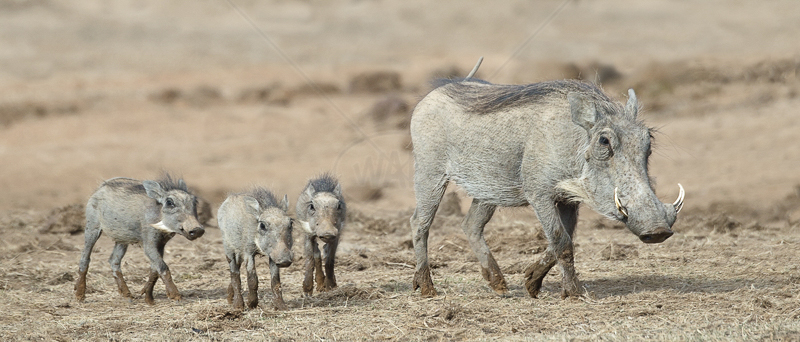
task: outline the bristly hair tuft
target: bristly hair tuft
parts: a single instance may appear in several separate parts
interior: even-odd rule
[[[606,112],[621,112],[621,108],[603,93],[602,89],[594,84],[573,80],[565,80],[551,81],[522,85],[510,85],[494,84],[473,78],[465,81],[445,81],[440,84],[444,94],[452,98],[470,112],[481,115],[516,107],[539,103],[552,94],[560,94],[565,97],[568,92],[577,92],[591,98],[598,107],[608,106],[610,108],[597,108]]]
[[[263,208],[278,207],[278,201],[274,194],[269,190],[263,187],[257,186],[245,193],[245,195],[250,196],[256,199],[261,207]]]
[[[167,172],[164,172],[162,176],[157,181],[161,186],[164,191],[177,190],[181,190],[187,193],[191,193],[187,186],[180,177],[176,178]]]
[[[315,192],[333,192],[339,183],[336,177],[331,174],[326,172],[319,176],[309,181],[308,185],[312,186]]]

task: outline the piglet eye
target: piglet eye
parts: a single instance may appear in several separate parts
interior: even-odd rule
[[[340,201],[337,206],[337,210],[342,210],[342,204]]]
[[[171,208],[175,206],[174,202],[171,198],[167,198],[165,202],[165,206]]]
[[[607,137],[603,136],[601,136],[598,141],[601,145],[608,146],[610,143],[609,139]]]
[[[309,211],[313,212],[314,210],[315,212],[315,208],[313,204],[314,203],[309,203]]]
[[[266,225],[263,222],[259,222],[259,229],[263,231],[267,230],[266,229]]]

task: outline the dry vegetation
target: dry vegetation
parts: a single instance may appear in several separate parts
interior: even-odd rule
[[[507,1],[497,5],[480,2],[293,1],[237,2],[303,71],[292,70],[225,2],[128,2],[76,1],[69,8],[52,1],[0,1],[0,147],[0,340],[272,340],[276,341],[423,340],[629,341],[634,340],[726,341],[800,341],[800,333],[800,90],[800,52],[796,43],[800,8],[794,0],[729,5],[723,0],[698,3],[605,1],[574,1],[500,72],[495,71],[560,2]],[[675,198],[677,181],[687,187],[686,203],[669,241],[646,246],[624,228],[583,208],[576,236],[576,267],[587,296],[561,301],[558,268],[550,271],[539,299],[530,299],[522,286],[523,270],[547,248],[537,221],[530,208],[500,209],[486,228],[486,238],[509,283],[511,293],[501,298],[488,288],[459,224],[470,198],[451,188],[432,227],[429,251],[438,298],[422,298],[410,289],[414,260],[408,221],[414,206],[408,130],[409,114],[433,77],[463,77],[480,55],[488,56],[478,74],[501,84],[574,77],[597,82],[618,99],[632,86],[645,107],[641,116],[658,130],[650,170],[662,199]],[[268,266],[258,258],[261,304],[256,310],[232,311],[225,298],[229,277],[216,220],[208,217],[229,193],[260,183],[293,200],[310,176],[329,169],[340,175],[350,210],[337,260],[339,289],[302,298],[299,235],[295,264],[281,272],[284,298],[291,310],[275,312],[268,297]],[[92,255],[85,303],[77,303],[72,292],[83,241],[83,205],[101,180],[116,176],[151,178],[164,168],[181,174],[206,203],[207,234],[192,242],[177,236],[167,245],[165,257],[184,300],[167,300],[162,283],[156,284],[155,306],[119,297],[107,260],[114,243],[102,236]],[[143,287],[150,266],[140,247],[131,245],[121,267],[132,290]],[[500,23],[516,29],[485,30]]]
[[[435,282],[442,295],[428,300],[410,291],[413,257],[408,238],[407,212],[390,215],[371,215],[355,210],[349,215],[345,240],[338,260],[340,288],[303,299],[300,288],[302,259],[282,273],[285,299],[291,310],[285,312],[273,311],[269,300],[262,300],[260,308],[244,312],[232,311],[225,300],[227,273],[218,229],[212,229],[196,243],[177,238],[168,247],[167,259],[184,300],[176,303],[166,299],[162,286],[157,287],[155,306],[147,306],[141,298],[125,301],[118,295],[105,258],[113,247],[108,239],[100,239],[90,270],[86,303],[78,304],[73,298],[74,271],[82,243],[82,235],[59,230],[39,235],[38,227],[53,221],[43,214],[20,212],[4,215],[0,275],[3,339],[81,340],[94,339],[106,340],[193,339],[236,340],[251,338],[275,340],[429,340],[454,339],[561,340],[677,339],[686,340],[796,340],[800,330],[800,268],[794,262],[800,241],[797,220],[790,217],[800,209],[800,198],[791,194],[780,211],[744,213],[725,209],[694,210],[686,214],[677,228],[678,234],[661,245],[643,245],[627,230],[605,225],[598,219],[582,220],[577,239],[577,265],[587,296],[578,300],[560,300],[559,274],[555,268],[546,279],[540,299],[530,299],[521,284],[523,270],[545,247],[535,219],[527,210],[504,210],[488,226],[487,238],[510,283],[510,295],[498,298],[486,285],[459,226],[459,210],[438,217],[430,240]],[[122,267],[133,289],[142,287],[149,267],[140,249],[131,248]],[[261,273],[268,274],[264,259],[259,259]],[[260,297],[271,295],[262,284]]]

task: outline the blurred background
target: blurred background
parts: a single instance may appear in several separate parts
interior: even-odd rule
[[[340,176],[350,201],[365,208],[393,210],[413,207],[411,149],[407,125],[411,110],[436,77],[465,76],[480,56],[486,57],[477,76],[496,83],[530,83],[552,79],[577,78],[600,83],[610,95],[624,102],[627,88],[634,88],[644,109],[641,117],[658,131],[650,170],[663,201],[673,201],[679,181],[687,188],[686,209],[731,202],[759,208],[769,207],[793,192],[800,179],[800,43],[800,3],[791,0],[760,2],[732,1],[502,1],[392,1],[370,0],[301,1],[93,1],[1,0],[0,13],[0,210],[38,210],[84,202],[101,181],[113,177],[154,178],[164,169],[184,176],[190,186],[216,206],[226,194],[256,184],[267,185],[294,201],[308,178],[328,170]]]

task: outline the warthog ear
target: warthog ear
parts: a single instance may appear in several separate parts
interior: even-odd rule
[[[638,113],[638,100],[633,89],[629,89],[628,92],[628,100],[625,109],[625,114],[632,118],[630,119],[635,119]]]
[[[337,184],[334,190],[333,189],[333,194],[338,197],[341,198],[342,196],[342,190],[341,185],[342,184],[338,183]]]
[[[567,98],[570,105],[570,109],[573,122],[578,125],[589,131],[593,128],[597,120],[597,113],[594,104],[591,100],[580,94],[575,92],[571,92],[567,94]]]
[[[283,198],[280,203],[280,207],[284,212],[288,212],[289,203],[288,199],[288,195],[285,194]]]
[[[313,198],[316,191],[316,190],[310,182],[305,189],[304,192],[305,195],[308,196],[309,200]]]
[[[260,210],[260,206],[258,201],[254,198],[253,197],[245,196],[243,198],[249,212],[255,216],[259,214]]]
[[[157,182],[149,180],[145,180],[143,183],[147,196],[156,200],[161,203],[165,195],[164,191],[160,184]]]

